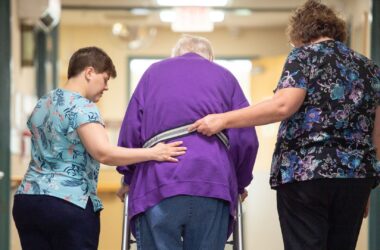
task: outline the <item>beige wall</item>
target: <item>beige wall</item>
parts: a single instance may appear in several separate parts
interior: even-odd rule
[[[370,35],[371,29],[370,31],[371,19],[371,0],[347,0],[347,4],[345,6],[345,15],[347,19],[350,26],[349,38],[351,42],[351,47],[358,52],[368,57],[369,57],[370,53]]]

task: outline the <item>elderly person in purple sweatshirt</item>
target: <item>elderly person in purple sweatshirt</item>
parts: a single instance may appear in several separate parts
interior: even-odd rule
[[[173,51],[173,58],[166,59],[152,65],[143,75],[130,101],[120,132],[119,145],[125,147],[149,147],[160,141],[170,141],[179,136],[188,149],[186,155],[178,157],[179,162],[175,163],[150,162],[118,167],[118,171],[124,175],[124,186],[119,191],[119,196],[123,198],[123,193],[129,191],[129,217],[135,229],[138,246],[142,249],[223,249],[233,222],[238,194],[245,194],[245,187],[252,181],[252,172],[258,147],[257,137],[254,128],[232,129],[226,130],[216,136],[209,137],[196,133],[189,133],[186,125],[210,113],[220,113],[245,107],[249,105],[237,81],[229,71],[213,62],[213,53],[209,41],[204,38],[185,35],[177,43]]]

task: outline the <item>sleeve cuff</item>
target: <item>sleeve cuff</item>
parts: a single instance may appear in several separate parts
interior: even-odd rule
[[[122,178],[122,184],[126,185],[130,185],[132,178],[132,176],[130,175],[123,175]]]

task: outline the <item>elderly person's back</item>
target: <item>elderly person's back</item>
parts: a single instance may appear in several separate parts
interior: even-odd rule
[[[244,109],[223,114],[213,114],[198,121],[189,129],[196,129],[202,133],[210,135],[223,129],[266,124],[281,121],[275,151],[273,157],[270,181],[272,188],[277,189],[277,200],[279,217],[284,241],[285,249],[355,249],[357,239],[371,188],[375,187],[380,177],[380,167],[377,161],[380,157],[380,69],[371,60],[353,51],[344,44],[346,37],[345,23],[328,7],[316,1],[307,1],[304,5],[297,9],[291,19],[289,27],[289,39],[295,47],[290,53],[286,61],[278,86],[272,99]]]
[[[155,162],[140,165],[135,168],[131,165],[118,168],[124,175],[125,184],[130,185],[129,202],[130,200],[129,213],[136,227],[137,243],[144,249],[223,249],[227,236],[227,226],[234,215],[238,192],[242,193],[252,178],[252,170],[258,145],[254,129],[233,129],[223,132],[230,142],[223,142],[217,137],[208,137],[195,133],[188,134],[180,138],[188,149],[186,157],[179,157],[179,162],[175,164],[162,164]],[[137,145],[141,146],[152,138],[157,138],[165,131],[188,124],[209,113],[227,111],[247,106],[248,103],[237,81],[229,71],[211,61],[213,57],[211,47],[208,41],[198,37],[185,36],[179,40],[173,52],[175,57],[153,64],[143,75],[130,101],[120,133],[119,145],[124,146]]]

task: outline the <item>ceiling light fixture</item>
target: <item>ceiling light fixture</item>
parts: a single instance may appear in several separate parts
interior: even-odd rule
[[[149,9],[143,8],[134,8],[130,10],[131,13],[138,16],[145,16],[149,14],[150,14],[151,11]]]
[[[159,12],[160,19],[162,22],[171,23],[176,21],[178,14],[177,16],[178,9],[177,11],[173,10],[163,10]],[[213,22],[213,23],[218,22],[222,22],[224,19],[225,14],[223,11],[217,10],[210,10],[212,11],[208,11],[208,14],[209,20]]]
[[[226,6],[229,1],[230,0],[157,0],[157,4],[161,6],[173,6],[171,7],[185,6],[189,7],[191,6],[195,6],[202,7],[200,6],[207,7],[215,7]]]
[[[162,10],[161,12],[160,10],[159,17],[160,15],[160,20],[163,22],[171,23],[175,21],[176,19],[176,12],[173,10]]]
[[[209,17],[211,21],[215,23],[216,22],[222,22],[224,19],[224,15],[225,15],[223,11],[219,10],[211,10],[209,13]]]
[[[249,9],[237,9],[233,11],[234,14],[238,16],[250,16],[252,13],[253,12]]]
[[[174,32],[209,32],[213,31],[214,27],[214,23],[218,22],[222,22],[224,19],[224,12],[220,10],[213,10],[207,7],[179,7],[169,10],[162,10],[159,15],[162,22],[171,23],[171,27]]]

